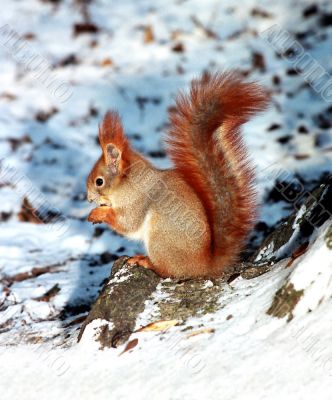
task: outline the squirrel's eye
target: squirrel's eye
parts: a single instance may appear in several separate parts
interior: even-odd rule
[[[98,185],[99,187],[103,185],[104,184],[104,180],[101,178],[97,178],[95,182],[97,187]]]

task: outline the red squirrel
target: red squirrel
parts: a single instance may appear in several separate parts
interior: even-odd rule
[[[99,138],[102,154],[94,166],[87,180],[88,200],[99,205],[89,213],[88,220],[93,223],[105,223],[118,233],[144,242],[149,257],[141,255],[130,258],[127,262],[149,268],[162,277],[219,277],[230,267],[234,266],[253,226],[257,209],[253,169],[248,160],[247,151],[240,133],[240,127],[254,114],[266,108],[268,101],[268,93],[255,83],[247,83],[235,72],[204,74],[198,79],[193,80],[188,94],[180,93],[176,99],[176,105],[170,109],[170,126],[167,137],[167,152],[174,165],[172,169],[162,170],[158,169],[131,147],[127,139],[118,113],[111,111],[107,113],[99,129]]]

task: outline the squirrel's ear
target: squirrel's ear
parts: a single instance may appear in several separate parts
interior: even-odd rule
[[[104,157],[106,165],[108,166],[113,174],[117,174],[119,172],[119,168],[121,159],[121,151],[116,147],[112,144],[107,144],[105,149],[104,150]]]
[[[106,165],[110,166],[113,173],[119,172],[119,168],[121,159],[126,152],[128,148],[128,142],[125,136],[123,128],[120,117],[118,113],[114,111],[107,112],[99,129],[99,141],[102,148],[103,153]]]

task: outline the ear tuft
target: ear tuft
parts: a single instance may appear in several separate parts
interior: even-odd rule
[[[118,113],[114,111],[108,111],[105,116],[99,130],[99,141],[105,156],[106,148],[107,144],[113,144],[116,148],[120,150],[120,152],[124,152],[128,144],[127,140],[125,136],[122,124],[121,119]]]

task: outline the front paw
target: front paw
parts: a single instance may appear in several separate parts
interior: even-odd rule
[[[111,207],[107,206],[101,206],[92,210],[89,214],[87,219],[88,221],[93,223],[94,224],[106,222],[108,214],[110,213]]]

